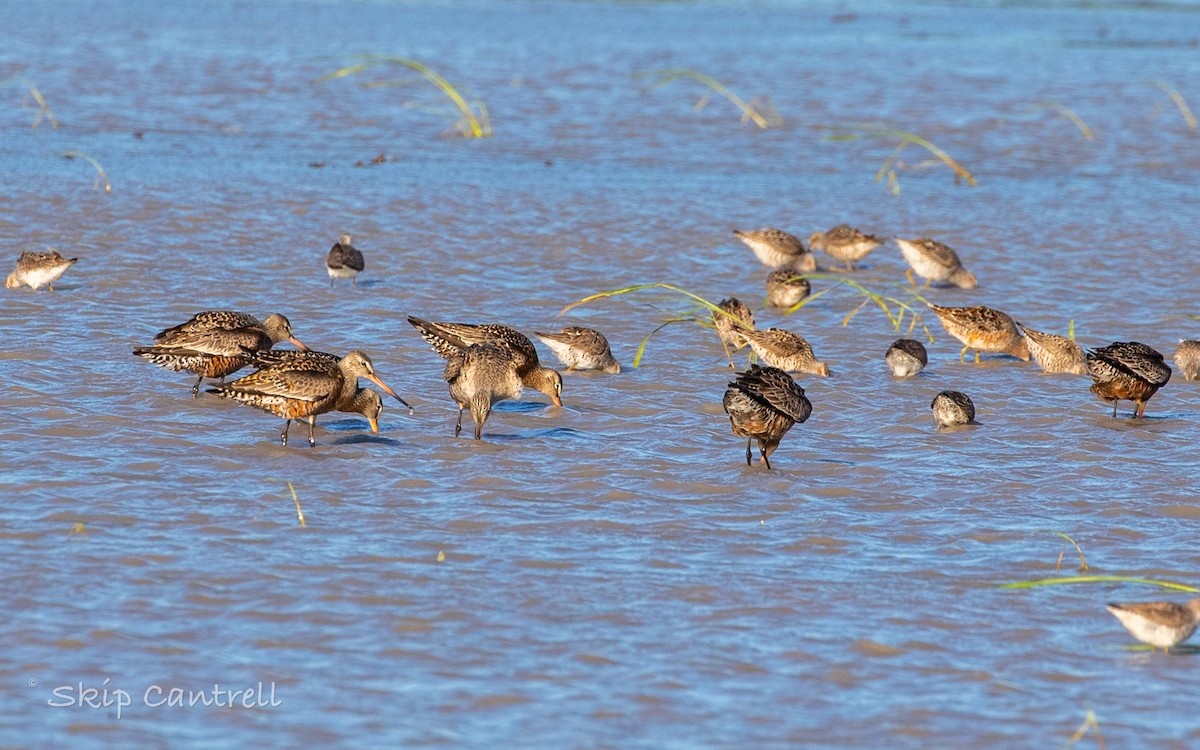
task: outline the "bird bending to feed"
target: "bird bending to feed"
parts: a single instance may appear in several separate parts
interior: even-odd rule
[[[474,438],[480,441],[483,426],[495,404],[501,401],[518,399],[522,391],[522,382],[517,370],[518,358],[511,349],[502,345],[486,343],[469,345],[446,361],[444,375],[451,396],[460,407],[455,428],[455,438],[460,435],[463,409],[470,409],[475,427]]]
[[[1194,633],[1200,620],[1200,598],[1194,598],[1183,604],[1165,601],[1123,604],[1111,602],[1105,606],[1135,638],[1150,645],[1152,649],[1161,648],[1166,652],[1171,648],[1186,640]]]
[[[928,362],[927,350],[921,342],[913,339],[902,338],[894,341],[885,354],[885,361],[891,370],[893,375],[897,377],[908,377],[916,375],[924,369]]]
[[[1113,403],[1113,416],[1116,417],[1118,403],[1121,399],[1135,401],[1136,407],[1133,418],[1144,418],[1145,403],[1164,385],[1169,381],[1172,371],[1165,363],[1163,355],[1147,345],[1137,342],[1115,342],[1107,346],[1086,352],[1087,367],[1093,381],[1090,390],[1104,401]]]
[[[983,306],[961,307],[945,307],[929,304],[949,334],[964,344],[959,360],[964,362],[967,349],[976,349],[975,362],[979,362],[980,351],[1006,354],[1026,361],[1030,360],[1030,353],[1025,339],[1017,329],[1014,321],[1008,314]]]
[[[555,406],[561,406],[562,379],[558,371],[541,366],[535,346],[527,337],[511,327],[499,324],[467,324],[443,322],[429,322],[410,315],[408,320],[441,357],[447,359],[460,354],[471,344],[491,344],[507,348],[512,352],[517,372],[523,385],[537,390],[550,397]]]
[[[334,280],[340,278],[350,278],[352,282],[352,287],[356,287],[356,277],[365,267],[364,259],[362,253],[351,244],[351,234],[342,234],[339,242],[335,243],[327,254],[326,261],[327,272],[330,278],[330,287],[334,286]]]
[[[717,309],[724,312],[713,311],[712,316],[715,329],[730,360],[730,366],[733,367],[731,348],[736,351],[746,344],[743,333],[748,330],[754,330],[755,324],[753,313],[746,305],[735,298],[722,299],[717,305]]]
[[[947,282],[966,290],[974,289],[978,283],[976,277],[964,268],[956,252],[946,245],[928,238],[907,239],[895,238],[903,257],[910,267],[905,273],[912,286],[916,286],[913,276],[913,272],[925,278],[925,288],[933,282]]]
[[[1172,358],[1184,376],[1186,380],[1194,380],[1200,377],[1200,341],[1192,340],[1181,340]]]
[[[309,444],[315,446],[315,416],[337,410],[347,411],[359,395],[358,378],[367,378],[411,410],[410,406],[377,376],[370,358],[362,351],[355,350],[340,358],[323,352],[286,353],[284,357],[256,356],[255,361],[263,365],[258,371],[228,383],[207,390],[212,393],[264,410],[286,420],[280,439],[285,447],[291,420],[307,419],[309,426]]]
[[[831,228],[828,232],[814,232],[809,239],[810,251],[821,250],[836,260],[843,261],[846,265],[844,270],[849,271],[854,269],[859,261],[882,244],[875,236],[865,234],[856,228],[843,224]]]
[[[198,376],[192,390],[193,397],[197,398],[203,378],[222,379],[250,363],[249,352],[268,349],[285,340],[303,350],[308,348],[294,337],[288,319],[281,314],[271,314],[261,322],[249,314],[227,311],[209,311],[196,314],[187,322],[160,332],[155,336],[154,345],[134,348],[133,354],[174,371],[188,371]]]
[[[790,331],[774,328],[761,331],[745,331],[740,334],[749,344],[757,356],[768,366],[790,372],[798,372],[826,377],[830,376],[830,370],[826,363],[818,361],[810,344],[801,336]]]
[[[77,262],[78,258],[65,258],[55,250],[48,248],[49,252],[22,252],[17,261],[15,269],[6,279],[5,288],[16,288],[27,284],[34,291],[44,285],[54,292],[52,284],[60,278],[71,266]]]
[[[974,405],[970,397],[963,393],[955,391],[942,391],[930,402],[937,429],[944,427],[969,424],[974,420],[975,414]]]
[[[810,294],[811,286],[808,280],[797,275],[799,272],[786,268],[773,270],[767,277],[765,284],[768,304],[778,308],[787,309],[794,307]]]
[[[570,326],[561,329],[559,333],[534,333],[549,348],[562,363],[568,366],[568,371],[577,370],[598,370],[612,374],[618,374],[621,370],[619,363],[613,357],[609,343],[602,333],[590,328]]]
[[[758,230],[745,231],[733,230],[733,234],[748,246],[765,266],[777,269],[786,269],[801,273],[816,271],[816,260],[812,253],[805,250],[800,239],[791,234],[775,228],[763,228]]]
[[[752,465],[751,442],[757,438],[762,462],[770,469],[769,457],[778,446],[782,438],[794,424],[805,422],[811,414],[812,407],[803,390],[786,372],[777,368],[752,365],[748,370],[738,375],[735,382],[729,384],[723,398],[723,406],[730,419],[732,431],[735,436],[747,438],[746,461],[748,466]]]
[[[1086,358],[1082,347],[1070,339],[1061,335],[1037,331],[1017,322],[1018,326],[1025,336],[1027,346],[1032,357],[1046,373],[1057,373],[1087,374]]]

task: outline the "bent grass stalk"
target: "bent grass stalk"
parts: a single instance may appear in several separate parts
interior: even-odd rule
[[[469,138],[484,138],[493,136],[487,110],[482,101],[476,99],[474,109],[450,82],[438,73],[422,63],[408,58],[385,56],[363,55],[356,58],[366,60],[357,64],[341,68],[318,78],[315,82],[319,83],[328,80],[352,76],[379,65],[397,66],[410,69],[418,73],[442,92],[458,109],[462,117],[455,125],[461,134]],[[369,85],[387,85],[378,83]]]
[[[711,77],[690,69],[667,69],[633,74],[635,77],[656,79],[647,85],[647,89],[661,88],[681,78],[692,79],[708,87],[735,105],[742,113],[742,122],[753,121],[761,130],[782,125],[784,120],[773,109],[765,112],[760,110]],[[702,109],[708,102],[710,95],[706,94],[694,105],[696,110]]]
[[[300,526],[302,527],[306,527],[306,521],[295,489],[292,483],[289,481],[287,485],[290,491],[295,505]]]
[[[63,154],[65,159],[81,158],[89,162],[95,169],[98,175],[94,184],[94,188],[99,188],[102,180],[105,192],[112,193],[112,187],[103,168],[95,159],[80,151],[69,151]]]
[[[1097,745],[1100,750],[1105,750],[1105,744],[1102,737],[1099,725],[1093,710],[1089,709],[1086,714],[1085,720],[1063,747],[1068,748],[1074,747],[1090,730],[1094,732]]]
[[[896,139],[900,141],[875,175],[875,181],[880,182],[886,175],[887,183],[893,194],[899,195],[900,189],[896,169],[908,167],[898,160],[900,155],[909,145],[915,144],[929,151],[937,159],[919,163],[910,168],[919,169],[941,161],[953,171],[956,180],[961,179],[971,186],[976,186],[977,182],[973,175],[961,164],[940,148],[931,142],[915,134],[895,128],[879,125],[851,125],[850,128],[859,132],[853,133],[844,133],[828,136],[828,140],[849,141],[871,138],[892,140]]]
[[[1053,532],[1058,536],[1070,543],[1074,547],[1080,558],[1080,565],[1079,570],[1084,573],[1090,569],[1080,546],[1067,534],[1060,532]],[[1060,572],[1063,557],[1066,549],[1064,545],[1060,552],[1056,566],[1056,572]]]
[[[1060,103],[1049,101],[1037,102],[1031,106],[1035,109],[1053,109],[1061,116],[1070,121],[1077,127],[1083,137],[1090,140],[1094,138],[1094,131],[1073,111]]]
[[[1123,576],[1093,575],[1091,576],[1081,576],[1050,578],[1031,581],[1025,581],[1013,582],[999,585],[999,588],[1008,589],[1020,589],[1052,585],[1083,583],[1122,582],[1152,585],[1174,590],[1195,593],[1200,593],[1200,589],[1188,585],[1165,581]]]
[[[1190,130],[1197,130],[1197,119],[1192,113],[1182,95],[1172,86],[1168,83],[1161,80],[1152,80],[1152,84],[1165,92],[1173,101],[1183,116],[1187,125]]]
[[[26,78],[17,76],[0,81],[0,86],[11,81],[15,81],[23,84],[37,104],[39,108],[38,112],[31,126],[33,128],[38,128],[43,118],[44,118],[50,123],[53,129],[58,129],[59,125],[52,111],[49,107],[42,95],[35,85]]]

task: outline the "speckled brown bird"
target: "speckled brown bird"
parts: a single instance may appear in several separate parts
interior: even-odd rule
[[[937,429],[971,423],[975,416],[975,407],[970,397],[959,391],[942,391],[930,402]]]
[[[228,311],[208,311],[197,314],[184,323],[160,332],[155,336],[154,345],[134,348],[133,354],[160,366],[176,371],[188,371],[198,376],[192,390],[193,397],[197,398],[203,378],[222,379],[250,363],[248,353],[259,350],[266,350],[283,341],[288,341],[302,350],[308,348],[294,337],[288,319],[281,314],[272,314],[262,321],[244,313]]]
[[[790,233],[774,228],[768,228],[747,231],[734,230],[733,234],[750,247],[761,262],[766,266],[776,269],[786,269],[801,273],[816,271],[816,260],[812,253],[805,250],[800,239]]]
[[[359,377],[368,379],[410,409],[409,405],[378,377],[368,355],[357,349],[340,358],[324,353],[316,353],[310,357],[283,357],[247,376],[207,390],[211,393],[272,413],[286,421],[280,437],[282,445],[287,446],[288,430],[292,420],[307,419],[309,426],[309,444],[315,446],[315,417],[353,403],[359,389],[357,383]]]
[[[559,360],[568,367],[568,372],[574,370],[597,370],[611,374],[620,374],[621,368],[612,353],[609,343],[605,336],[594,329],[575,326],[563,327],[559,333],[534,333],[552,351]]]
[[[1192,340],[1181,340],[1173,356],[1173,360],[1184,376],[1186,380],[1195,380],[1200,378],[1200,341]]]
[[[915,288],[914,272],[926,279],[925,288],[933,282],[947,282],[966,290],[975,289],[978,280],[972,273],[965,269],[957,253],[947,245],[927,238],[903,239],[895,238],[903,257],[910,267],[905,273],[908,279]]]
[[[335,278],[350,278],[352,282],[352,287],[356,287],[356,277],[366,267],[362,253],[352,245],[352,238],[350,234],[342,234],[339,241],[332,246],[326,257],[326,265],[328,274],[330,278],[330,288],[334,285]]]
[[[1077,343],[1064,336],[1035,330],[1017,322],[1018,326],[1025,335],[1027,346],[1032,357],[1046,373],[1066,373],[1083,375],[1088,373],[1084,351]]]
[[[1110,603],[1105,606],[1136,639],[1150,645],[1153,649],[1162,648],[1165,652],[1190,638],[1200,622],[1200,598],[1194,598],[1182,604],[1165,601],[1134,603]]]
[[[809,239],[810,251],[821,250],[836,260],[844,262],[846,271],[850,271],[857,267],[857,263],[873,250],[883,243],[876,237],[862,232],[845,224],[841,224],[825,232],[814,232]]]
[[[809,295],[811,291],[811,286],[808,280],[797,275],[797,272],[790,269],[777,269],[769,273],[765,282],[767,304],[778,308],[785,309],[793,308]]]
[[[743,303],[739,300],[731,297],[720,301],[717,306],[722,312],[713,311],[712,316],[714,327],[733,367],[732,352],[736,351],[746,344],[743,333],[748,330],[755,330],[755,321],[752,311]]]
[[[797,372],[827,377],[831,374],[827,364],[817,360],[810,344],[800,335],[790,331],[776,328],[760,331],[745,331],[741,334],[749,344],[755,353],[766,365],[789,372]]]
[[[49,249],[49,252],[22,252],[17,261],[15,269],[6,279],[5,288],[17,288],[23,285],[29,285],[34,292],[43,285],[48,286],[50,291],[54,291],[52,284],[56,281],[73,265],[77,262],[78,258],[64,258],[57,250]]]
[[[1094,383],[1089,389],[1103,400],[1113,404],[1113,416],[1116,417],[1118,400],[1132,400],[1136,405],[1133,418],[1144,418],[1145,403],[1163,386],[1169,381],[1172,371],[1165,363],[1163,355],[1153,348],[1138,342],[1115,342],[1107,346],[1086,352],[1087,367]]]
[[[439,355],[446,359],[460,355],[465,348],[473,344],[491,344],[508,348],[513,352],[517,373],[524,386],[536,389],[550,397],[555,406],[561,406],[562,377],[557,371],[542,366],[532,341],[515,329],[502,324],[470,324],[439,322],[432,323],[410,315],[408,320]]]
[[[925,347],[920,341],[905,338],[894,341],[885,354],[885,361],[895,377],[911,377],[922,371],[928,362],[928,355]]]
[[[749,369],[738,376],[734,382],[729,384],[723,398],[723,406],[730,419],[734,436],[747,437],[746,460],[748,466],[752,465],[751,446],[753,440],[758,440],[762,462],[770,469],[769,457],[778,446],[782,438],[794,424],[805,422],[811,414],[812,406],[803,389],[785,372],[776,368],[751,365]]]
[[[980,351],[1006,354],[1026,361],[1030,360],[1030,353],[1025,339],[1018,330],[1012,318],[1006,313],[983,306],[959,307],[946,307],[930,304],[929,306],[935,313],[947,332],[964,344],[959,360],[964,362],[967,349],[976,349],[975,362],[979,363]]]
[[[447,360],[444,372],[444,380],[448,383],[451,396],[459,406],[458,417],[455,428],[455,438],[460,435],[463,410],[470,409],[475,427],[474,436],[477,441],[481,439],[482,429],[494,405],[501,401],[518,399],[522,391],[522,382],[517,371],[517,357],[510,348],[494,344],[471,344]]]

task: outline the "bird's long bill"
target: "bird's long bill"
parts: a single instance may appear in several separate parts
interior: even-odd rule
[[[552,395],[552,401],[554,405],[558,407],[562,407],[563,405],[561,398],[557,395]]]
[[[410,410],[410,414],[414,409],[403,399],[384,383],[374,374],[364,376],[366,377],[381,388],[388,394],[397,400]]]
[[[293,336],[287,339],[290,343],[297,347],[300,350],[305,351],[309,351],[309,347],[308,347]]]
[[[379,433],[379,428],[378,419],[374,417],[368,417],[372,433]]]

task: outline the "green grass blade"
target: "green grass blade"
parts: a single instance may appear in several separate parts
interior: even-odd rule
[[[1093,576],[1078,576],[1051,578],[1028,581],[1013,582],[1000,585],[999,588],[1010,589],[1019,589],[1053,585],[1081,583],[1114,582],[1122,582],[1152,585],[1175,590],[1194,593],[1200,592],[1197,588],[1183,584],[1142,578],[1121,576],[1091,575]]]
[[[1051,101],[1044,101],[1042,102],[1037,102],[1032,106],[1035,108],[1045,108],[1052,109],[1060,115],[1074,124],[1085,139],[1093,139],[1095,134],[1092,130],[1074,111],[1059,103]]]

